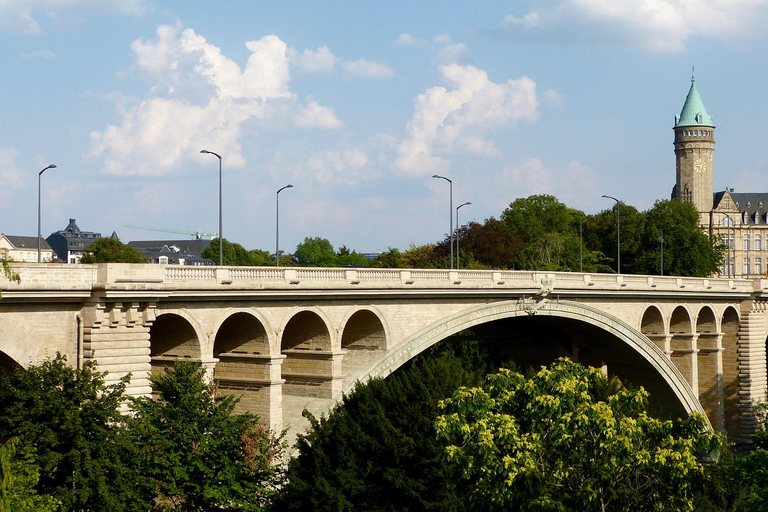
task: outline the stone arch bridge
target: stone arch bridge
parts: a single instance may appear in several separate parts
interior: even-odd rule
[[[768,280],[683,278],[651,276],[539,272],[316,268],[187,267],[139,264],[61,265],[57,264],[13,264],[22,282],[0,281],[0,366],[26,366],[62,352],[74,366],[93,359],[115,380],[131,372],[130,395],[150,394],[148,376],[181,358],[203,362],[223,393],[243,395],[239,407],[256,412],[271,429],[304,427],[301,411],[324,412],[359,380],[388,374],[434,343],[470,336],[500,346],[519,362],[538,366],[563,355],[650,390],[653,404],[673,416],[697,411],[705,414],[713,428],[736,440],[744,440],[756,428],[753,405],[766,399],[766,305]]]

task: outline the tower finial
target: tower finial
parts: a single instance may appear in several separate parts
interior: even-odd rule
[[[691,80],[692,84],[695,84],[695,67],[696,66],[692,67],[692,76]]]

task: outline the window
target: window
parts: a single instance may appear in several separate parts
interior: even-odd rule
[[[750,262],[749,258],[744,258],[743,274],[744,274],[748,276],[750,271]]]
[[[743,250],[748,251],[750,250],[750,236],[749,234],[745,234],[743,237]]]
[[[762,250],[762,244],[761,235],[757,234],[756,236],[755,234],[754,246],[754,250],[758,251]]]
[[[759,276],[762,275],[762,267],[761,258],[755,258],[754,271],[755,269],[755,275]]]
[[[733,239],[733,234],[729,232],[721,236],[723,241],[723,242],[726,246],[727,249],[731,250],[734,248]]]
[[[721,219],[720,224],[721,226],[728,227],[733,226],[733,221],[730,217],[726,216]],[[729,207],[728,203],[727,205],[726,203],[726,207]]]
[[[734,275],[733,262],[733,258],[729,257],[727,257],[723,269],[723,275],[729,276],[729,277]]]

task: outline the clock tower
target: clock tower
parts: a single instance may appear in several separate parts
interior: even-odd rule
[[[695,84],[695,74],[691,80],[692,84],[681,112],[675,119],[674,132],[675,132],[676,182],[672,197],[684,202],[692,203],[700,213],[702,223],[708,223],[709,212],[713,209],[713,175],[714,131],[713,117],[707,113]]]

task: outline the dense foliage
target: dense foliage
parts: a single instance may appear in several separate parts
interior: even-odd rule
[[[55,359],[4,376],[0,385],[0,437],[7,443],[0,448],[0,512],[6,504],[13,512],[65,510],[107,511],[111,512],[161,510],[196,511],[259,511],[268,502],[280,480],[278,460],[283,448],[281,440],[258,426],[256,416],[232,414],[237,398],[215,398],[200,363],[182,362],[150,380],[156,386],[157,400],[147,397],[133,400],[135,415],[127,418],[120,413],[127,400],[124,394],[127,378],[115,384],[105,385],[105,375],[88,363],[81,370],[68,366],[64,357],[58,355]]]
[[[693,510],[693,487],[703,470],[696,457],[719,448],[719,438],[706,431],[706,419],[696,414],[678,422],[653,419],[646,413],[648,394],[643,390],[613,389],[597,368],[588,369],[566,359],[560,359],[548,368],[543,368],[530,379],[507,369],[488,376],[482,387],[462,388],[440,404],[444,414],[436,421],[438,437],[447,443],[446,458],[448,464],[454,466],[469,489],[468,498],[480,508],[489,510],[584,511],[672,511]]]
[[[247,250],[240,244],[231,242],[226,239],[222,239],[221,243],[223,251],[223,264],[227,266],[266,266],[275,265],[275,260],[274,255],[262,250]],[[201,252],[201,257],[208,259],[218,264],[219,260],[219,239],[212,239],[210,244]]]
[[[308,434],[299,436],[297,446],[300,454],[289,463],[287,482],[274,508],[278,511],[395,511],[452,511],[475,510],[463,497],[465,490],[457,484],[442,462],[443,446],[436,441],[433,423],[438,413],[438,401],[451,395],[460,385],[477,385],[488,372],[495,371],[504,360],[503,354],[485,350],[476,342],[439,344],[420,355],[385,380],[375,379],[364,385],[360,384],[327,417],[311,418],[312,426]]]
[[[20,370],[4,377],[0,390],[0,436],[5,439],[19,437],[19,456],[32,458],[39,469],[39,480],[36,487],[40,493],[52,496],[67,510],[146,510],[146,502],[142,499],[133,483],[137,478],[136,468],[131,464],[133,451],[128,434],[122,425],[122,417],[119,410],[124,401],[125,380],[113,385],[105,385],[105,374],[96,370],[95,366],[87,364],[80,370],[70,367],[63,356],[57,354],[56,358],[31,367],[26,371]]]
[[[280,440],[258,426],[257,418],[251,414],[232,414],[238,399],[230,395],[216,397],[212,386],[207,381],[204,368],[198,363],[180,361],[164,373],[150,378],[156,396],[132,399],[132,407],[136,414],[128,424],[140,448],[139,461],[143,477],[147,478],[153,495],[157,495],[168,509],[188,511],[230,510],[254,511],[263,509],[278,482],[279,472],[275,463],[281,451]]]
[[[100,238],[84,249],[81,263],[141,263],[146,261],[139,251],[131,245],[125,244],[114,238]]]

